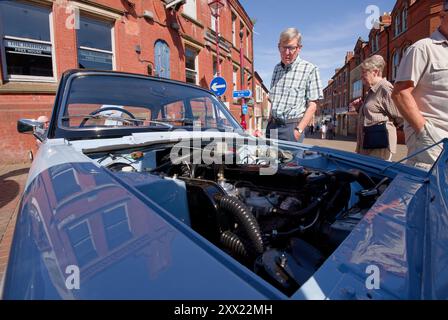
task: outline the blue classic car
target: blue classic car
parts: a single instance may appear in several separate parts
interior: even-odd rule
[[[448,179],[446,146],[439,160],[429,172],[408,166],[345,152],[295,143],[253,138],[245,133],[222,102],[206,90],[179,82],[124,73],[72,70],[64,74],[60,83],[49,128],[45,130],[32,120],[19,120],[19,132],[32,132],[42,142],[31,168],[19,212],[7,270],[2,285],[2,298],[7,299],[230,299],[234,300],[283,299],[446,299],[448,295]]]

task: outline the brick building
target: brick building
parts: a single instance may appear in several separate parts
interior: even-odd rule
[[[384,76],[393,83],[403,54],[409,46],[421,39],[429,36],[441,24],[439,15],[442,8],[443,0],[397,0],[391,13],[386,13],[381,16],[379,21],[369,33],[369,39],[365,42],[361,37],[357,40],[353,52],[347,53],[344,66],[336,71],[330,83],[324,90],[324,99],[325,103],[322,107],[326,110],[336,111],[338,126],[338,133],[345,135],[356,135],[357,113],[349,108],[350,102],[365,95],[368,89],[362,84],[360,64],[367,58],[376,54],[382,55],[386,62]],[[404,143],[402,132],[399,132],[399,141]],[[347,90],[348,100],[344,95],[343,91]],[[345,73],[347,78],[345,85],[343,78]]]
[[[3,121],[0,127],[0,147],[2,156],[0,163],[22,161],[26,160],[27,151],[34,148],[34,138],[16,134],[16,123],[19,118],[35,118],[43,114],[50,115],[58,81],[65,70],[75,68],[90,68],[123,71],[163,77],[189,82],[208,88],[218,69],[216,50],[215,20],[206,0],[20,0],[20,1],[0,1],[0,35],[1,39],[0,70],[0,110]],[[219,22],[221,75],[227,80],[228,88],[223,100],[238,120],[241,109],[238,101],[233,100],[232,91],[238,89],[255,89],[255,81],[249,81],[254,73],[253,56],[253,23],[238,0],[227,0],[225,7],[221,9]],[[249,130],[254,128],[254,108],[251,107],[247,119]],[[240,47],[244,57],[244,84],[241,83]]]
[[[267,125],[268,119],[270,114],[271,104],[269,100],[269,89],[265,85],[262,79],[259,74],[255,71],[255,82],[254,103],[254,111],[255,123],[254,130],[262,131]]]

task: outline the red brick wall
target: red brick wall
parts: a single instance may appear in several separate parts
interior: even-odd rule
[[[213,60],[216,44],[206,46],[205,33],[211,26],[211,14],[206,0],[197,0],[197,19],[193,21],[182,15],[183,9],[178,12],[166,10],[161,0],[148,1],[134,0],[135,6],[129,7],[125,1],[117,0],[97,0],[90,3],[97,3],[99,8],[122,16],[114,22],[114,33],[116,70],[136,73],[147,74],[149,64],[154,68],[154,45],[157,40],[164,40],[170,48],[170,66],[172,79],[185,81],[185,38],[192,39],[201,49],[198,57],[199,85],[208,88],[213,76]],[[30,88],[30,84],[7,82],[3,78],[3,73],[0,72],[0,112],[3,121],[0,126],[0,163],[23,162],[28,160],[28,150],[35,148],[35,138],[29,135],[19,135],[16,131],[17,120],[21,118],[35,118],[43,114],[50,115],[55,94],[48,94],[48,85],[42,84],[44,91]],[[67,11],[67,1],[59,0],[52,3],[48,2],[52,7],[54,44],[57,76],[58,81],[64,71],[77,67],[76,30],[66,29],[66,21],[71,13]],[[242,45],[246,46],[246,32],[248,28],[252,34],[253,24],[237,0],[228,0],[228,5],[221,11],[220,26],[220,34],[227,42],[232,43],[232,11],[238,15],[236,30],[238,34],[240,19],[246,26]],[[232,105],[232,94],[233,64],[240,65],[239,44],[239,35],[235,47],[231,46],[230,58],[226,56],[227,52],[221,49],[222,75],[227,81],[229,87],[223,100],[230,102],[231,111],[238,121],[240,116],[240,105]],[[253,75],[252,36],[249,37],[249,56],[245,55],[244,66]],[[151,10],[154,15],[154,21],[149,21],[141,17],[144,10]],[[179,32],[169,27],[173,21],[180,25]],[[239,73],[236,81],[238,89],[242,88]],[[136,54],[135,46],[141,46],[141,55]],[[244,88],[252,89],[246,81]],[[249,78],[246,71],[245,79]]]
[[[23,118],[31,118],[35,119],[41,115],[46,115],[50,118],[54,97],[51,95],[37,95],[33,96],[16,94],[14,95],[0,96],[0,117],[2,120],[2,125],[0,125],[0,144],[1,156],[0,163],[15,163],[27,161],[27,158],[29,149],[35,151],[36,145],[36,140],[32,135],[18,134],[16,128],[18,119]]]

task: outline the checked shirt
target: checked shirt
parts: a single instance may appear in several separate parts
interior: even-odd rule
[[[286,66],[281,63],[277,64],[273,73],[270,92],[270,98],[272,102],[272,110],[271,115],[275,118],[285,120],[301,118],[305,112],[308,105],[309,101],[316,101],[323,98],[322,87],[318,68],[314,65],[297,57],[295,61],[291,64]]]

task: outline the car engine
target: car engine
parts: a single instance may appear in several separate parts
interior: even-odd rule
[[[191,228],[244,265],[286,294],[291,295],[307,281],[352,231],[388,185],[390,179],[373,177],[358,169],[321,170],[305,167],[294,161],[291,153],[281,151],[275,175],[260,175],[260,169],[266,167],[266,163],[254,154],[249,161],[236,161],[232,164],[207,164],[206,160],[197,165],[183,160],[176,164],[169,160],[168,149],[161,148],[150,153],[140,152],[117,156],[108,154],[100,159],[104,166],[119,174],[130,175],[155,176],[159,179],[173,179],[185,185],[189,217],[188,222]],[[150,157],[154,157],[150,167],[135,165]]]

